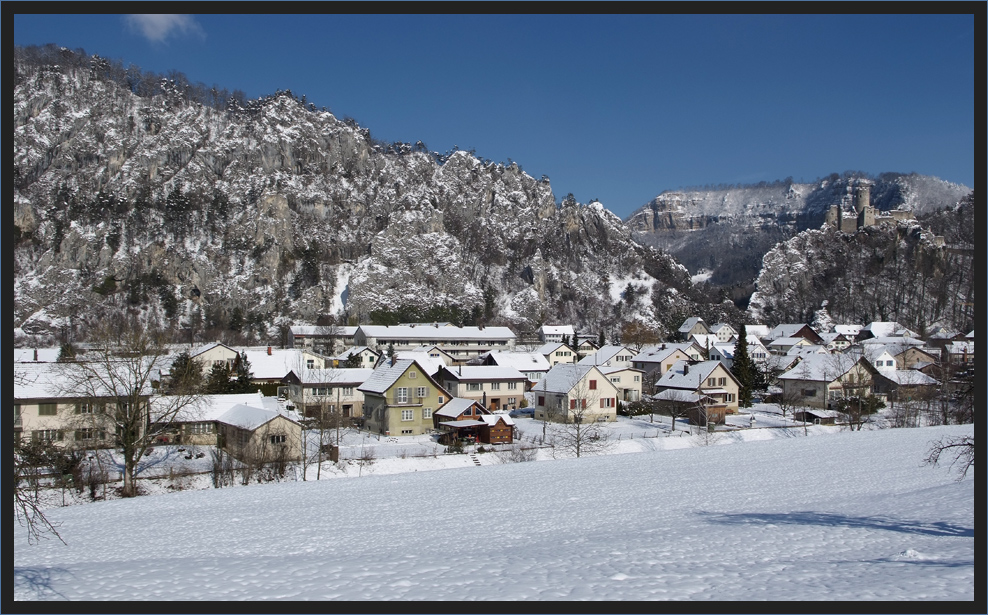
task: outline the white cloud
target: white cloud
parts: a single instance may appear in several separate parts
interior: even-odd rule
[[[183,14],[131,14],[124,17],[125,22],[129,28],[137,31],[153,43],[163,43],[169,36],[183,34],[187,35],[191,34],[201,38],[205,38],[205,33],[200,25],[192,16]]]

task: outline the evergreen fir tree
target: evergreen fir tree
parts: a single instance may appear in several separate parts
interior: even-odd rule
[[[211,394],[226,394],[232,392],[231,373],[229,366],[224,362],[214,364],[209,373],[206,384],[206,393]]]
[[[739,407],[747,408],[752,406],[752,393],[756,378],[755,368],[749,355],[745,324],[741,326],[739,336],[735,346],[734,357],[731,371],[738,380],[740,384],[738,397]]]
[[[598,336],[598,346],[602,348],[605,344],[605,338],[604,331],[600,329]]]
[[[182,352],[176,356],[170,367],[170,391],[185,393],[195,391],[203,386],[203,380],[202,367],[199,361],[192,359],[188,352]]]
[[[247,358],[245,350],[238,357],[235,363],[232,375],[231,392],[236,393],[252,393],[255,389],[253,382],[253,376],[250,363]]]

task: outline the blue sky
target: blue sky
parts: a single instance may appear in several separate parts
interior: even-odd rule
[[[790,176],[807,181],[845,170],[918,172],[974,187],[974,18],[970,15],[837,15],[815,16],[757,15],[482,15],[186,15],[164,16],[85,15],[15,15],[14,45],[53,43],[115,59],[158,73],[179,70],[192,81],[242,91],[253,98],[287,88],[342,118],[350,115],[382,141],[424,141],[431,150],[474,149],[479,157],[520,163],[531,176],[549,175],[557,199],[571,192],[581,203],[596,199],[623,218],[663,191],[681,187],[770,181]]]

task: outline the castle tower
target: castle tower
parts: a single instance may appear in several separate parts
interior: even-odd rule
[[[855,209],[858,214],[857,224],[857,228],[861,228],[875,225],[875,210],[870,204],[870,190],[871,182],[864,180],[859,180],[856,187],[854,195],[854,205]]]

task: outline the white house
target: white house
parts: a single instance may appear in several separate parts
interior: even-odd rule
[[[552,368],[533,390],[536,400],[534,411],[534,418],[539,420],[568,421],[574,419],[574,413],[582,415],[582,420],[615,421],[619,391],[599,368],[592,365],[558,364]]]

